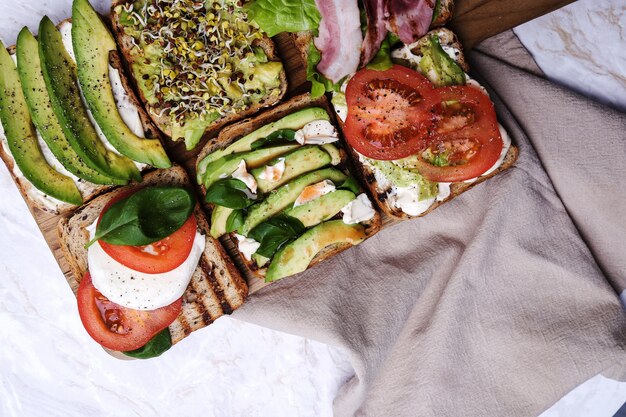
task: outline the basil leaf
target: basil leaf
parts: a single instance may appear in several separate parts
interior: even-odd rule
[[[244,210],[235,210],[231,212],[227,219],[225,227],[226,233],[230,233],[236,230],[243,225],[245,216]]]
[[[341,82],[335,84],[317,71],[316,67],[321,59],[321,54],[315,46],[313,42],[311,42],[307,59],[307,64],[306,68],[307,72],[307,80],[311,82],[312,84],[311,94],[312,98],[318,98],[325,94],[325,92],[340,91],[341,86]]]
[[[360,187],[355,178],[351,176],[350,176],[337,188],[339,189],[348,190],[352,191],[355,195],[358,195],[361,191]]]
[[[255,253],[270,259],[282,246],[301,235],[306,229],[300,220],[290,216],[284,215],[279,215],[268,220],[258,225],[250,232],[248,237],[252,238],[261,244]]]
[[[233,209],[242,209],[248,207],[256,201],[251,196],[251,194],[243,181],[232,178],[224,178],[226,179],[221,179],[212,184],[206,192],[205,200],[210,203]]]
[[[382,71],[389,69],[393,64],[391,57],[392,48],[398,43],[399,39],[395,34],[389,32],[381,44],[379,51],[377,53],[367,66],[366,68],[375,70]]]
[[[285,144],[286,142],[290,142],[295,140],[295,131],[290,129],[282,129],[271,133],[267,137],[254,141],[251,145],[251,150],[255,150],[259,149],[263,147],[281,144]]]
[[[167,187],[147,187],[113,204],[102,216],[93,239],[85,246],[88,247],[96,241],[101,240],[110,244],[136,246],[147,245],[168,237],[184,224],[192,213],[195,206],[195,197],[190,191],[183,188]]]
[[[135,350],[122,352],[124,354],[131,357],[141,359],[147,359],[160,356],[160,355],[171,348],[172,344],[171,339],[171,335],[168,328],[166,328],[158,333],[142,347]]]
[[[262,30],[266,32],[270,37],[282,32],[293,32],[313,30],[318,29],[321,16],[314,0],[257,0],[244,6],[248,13],[248,17],[256,22]]]

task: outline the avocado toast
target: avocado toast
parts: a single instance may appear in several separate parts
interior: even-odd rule
[[[350,175],[346,155],[339,142],[325,98],[311,100],[310,95],[301,95],[257,117],[223,129],[217,138],[204,147],[197,160],[197,180],[203,190],[211,212],[211,233],[215,237],[228,235],[239,254],[241,264],[254,275],[272,281],[303,271],[317,263],[362,241],[380,230],[380,215],[374,210],[368,197]],[[240,196],[239,201],[232,199],[233,194]]]
[[[72,24],[70,20],[61,22],[57,29],[49,19],[44,18],[40,26],[41,40],[36,39],[28,29],[24,28],[20,33],[17,45],[7,50],[15,63],[4,60],[2,72],[14,72],[16,64],[18,78],[13,77],[10,87],[17,87],[24,91],[21,97],[15,96],[13,107],[19,105],[25,111],[5,115],[5,122],[10,123],[13,118],[20,118],[23,124],[33,130],[31,152],[37,155],[36,163],[24,164],[23,158],[16,161],[16,150],[11,148],[9,139],[4,134],[0,154],[24,197],[33,206],[41,210],[53,213],[63,213],[116,185],[121,185],[141,178],[139,171],[149,169],[148,165],[132,161],[110,144],[101,128],[111,119],[142,136],[141,140],[162,155],[159,165],[165,167],[170,165],[160,142],[160,135],[136,98],[121,68],[121,62],[116,51],[106,52],[108,73],[103,84],[93,85],[79,84],[72,42]],[[79,190],[72,201],[32,180],[34,174],[40,175],[44,170],[54,176],[61,175],[69,186]],[[84,98],[81,92],[104,92],[110,93],[111,110],[96,122],[88,108],[89,101]]]
[[[248,21],[246,12],[236,1],[228,0],[223,2],[184,0],[174,2],[117,0],[112,3],[111,19],[118,43],[131,72],[141,98],[155,124],[175,141],[183,140],[188,151],[194,148],[205,137],[214,136],[222,126],[255,113],[262,108],[276,104],[286,92],[287,85],[285,73],[272,41],[254,24]]]

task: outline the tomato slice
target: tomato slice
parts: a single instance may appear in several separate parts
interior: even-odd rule
[[[89,272],[87,272],[80,283],[77,294],[78,308],[81,320],[89,335],[102,346],[117,351],[128,351],[137,349],[143,346],[158,333],[170,325],[180,313],[182,306],[182,298],[167,306],[155,310],[143,311],[126,308],[110,301],[93,286]]]
[[[379,160],[392,160],[407,157],[424,148],[434,122],[434,116],[427,111],[435,90],[429,80],[413,70],[397,65],[385,71],[379,71],[367,69],[360,70],[350,80],[346,88],[346,100],[348,107],[348,114],[345,124],[345,136],[348,143],[360,153],[368,157]]]
[[[127,267],[139,272],[150,274],[164,273],[173,270],[182,264],[188,257],[191,251],[197,230],[197,222],[193,213],[186,222],[176,232],[164,239],[145,246],[131,246],[110,244],[100,240],[99,243],[106,253],[118,262]],[[101,213],[100,218],[112,204],[133,194],[129,192],[112,199],[104,208]]]
[[[462,181],[480,176],[496,163],[503,148],[503,144],[492,102],[486,95],[476,88],[468,86],[450,86],[437,89],[431,112],[436,115],[434,129],[426,147],[418,152],[414,167],[428,180],[439,182],[455,182]]]

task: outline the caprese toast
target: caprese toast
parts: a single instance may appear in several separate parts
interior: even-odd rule
[[[76,207],[113,186],[141,180],[141,171],[151,167],[167,168],[172,165],[162,146],[159,133],[138,101],[124,74],[114,40],[106,25],[86,0],[75,0],[73,6],[73,20],[62,21],[57,27],[46,17],[42,18],[37,39],[26,27],[21,31],[16,45],[7,50],[0,42],[0,154],[24,197],[33,206],[52,213],[62,213]]]
[[[58,231],[62,250],[71,267],[74,280],[69,282],[77,295],[80,317],[88,333],[105,348],[142,358],[157,356],[193,332],[211,323],[223,314],[229,314],[240,306],[247,295],[247,285],[219,242],[210,236],[208,223],[195,197],[192,183],[182,167],[175,166],[170,169],[157,170],[146,174],[143,183],[119,188],[96,198],[59,222]]]
[[[197,159],[197,180],[203,190],[211,211],[211,235],[217,237],[228,235],[235,245],[246,268],[269,282],[301,272],[320,261],[361,242],[379,230],[381,221],[368,196],[349,173],[345,152],[339,144],[339,134],[335,126],[325,97],[314,100],[304,94],[254,118],[224,129],[217,139],[206,145]]]
[[[240,2],[235,0],[207,1],[183,0],[170,2],[151,0],[117,0],[112,3],[111,18],[120,48],[129,67],[141,98],[155,124],[175,141],[182,140],[188,150],[195,148],[203,137],[215,136],[222,126],[253,114],[263,108],[277,103],[286,92],[287,82],[284,70],[271,39],[256,25],[250,22]]]

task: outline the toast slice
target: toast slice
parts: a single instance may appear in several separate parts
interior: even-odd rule
[[[311,98],[310,94],[304,94],[295,97],[255,117],[230,126],[222,130],[217,138],[207,143],[201,151],[197,160],[197,164],[206,156],[213,152],[228,146],[242,137],[266,125],[282,118],[287,115],[306,108],[317,107],[324,108],[331,118],[331,123],[336,124],[334,113],[325,95],[316,99]],[[247,260],[238,249],[236,234],[232,232],[230,235],[222,237],[222,241],[229,250],[238,265],[248,277],[263,278],[268,267],[260,267],[252,260]],[[309,265],[309,269],[318,263],[339,253],[351,247],[351,244],[336,244],[325,248],[315,256]],[[365,233],[368,238],[378,232],[381,227],[381,216],[377,211],[375,216],[365,224]],[[342,162],[336,167],[345,172],[353,172],[353,168],[345,150],[340,148]],[[207,209],[212,213],[213,206],[207,203]],[[199,185],[204,195],[206,191],[203,185]],[[341,146],[342,139],[333,145]]]
[[[53,214],[64,214],[78,207],[71,204],[59,201],[45,195],[34,187],[20,172],[5,140],[1,136],[0,157],[7,167],[12,178],[29,207]],[[121,57],[117,52],[111,52],[109,58],[110,64],[113,68],[118,70],[122,84],[126,92],[130,103],[137,109],[146,138],[163,140],[162,136],[139,101],[123,68]],[[103,185],[95,184],[82,180],[78,180],[77,185],[85,203],[116,186],[113,185]],[[60,30],[64,25],[71,24],[71,19],[67,19],[56,25]],[[16,50],[15,45],[7,48],[10,54],[14,54]],[[141,171],[146,172],[153,168],[147,166],[142,166]],[[51,153],[49,158],[55,158]]]
[[[197,204],[194,212],[200,232],[205,235],[206,241],[204,253],[183,296],[182,310],[180,315],[169,327],[173,344],[180,341],[192,332],[208,325],[224,314],[229,314],[242,305],[248,293],[248,287],[221,244],[209,236],[209,225],[199,204]],[[111,199],[128,190],[147,186],[160,185],[180,186],[192,189],[193,185],[186,171],[180,165],[169,169],[159,169],[146,174],[142,183],[122,187],[102,195],[82,206],[72,215],[61,219],[58,224],[58,232],[61,249],[71,268],[72,277],[68,277],[68,282],[75,293],[82,278],[88,270],[87,251],[84,247],[89,240],[89,233],[85,228],[93,223],[99,216],[103,208]]]
[[[167,136],[172,137],[172,121],[163,107],[150,105],[134,77],[132,69],[133,65],[137,64],[137,59],[130,53],[135,43],[134,39],[126,33],[120,20],[120,16],[116,11],[117,6],[124,6],[133,2],[130,0],[113,0],[111,7],[110,19],[114,35],[128,71],[141,100],[154,124]],[[215,137],[223,126],[252,115],[264,108],[273,106],[280,101],[287,91],[287,78],[284,69],[280,73],[280,86],[278,95],[268,96],[260,102],[252,105],[244,110],[225,114],[212,122],[206,129],[202,140],[197,145],[201,146],[206,139]],[[274,43],[269,37],[264,34],[262,38],[255,41],[254,45],[262,48],[269,61],[280,62],[280,58]]]

